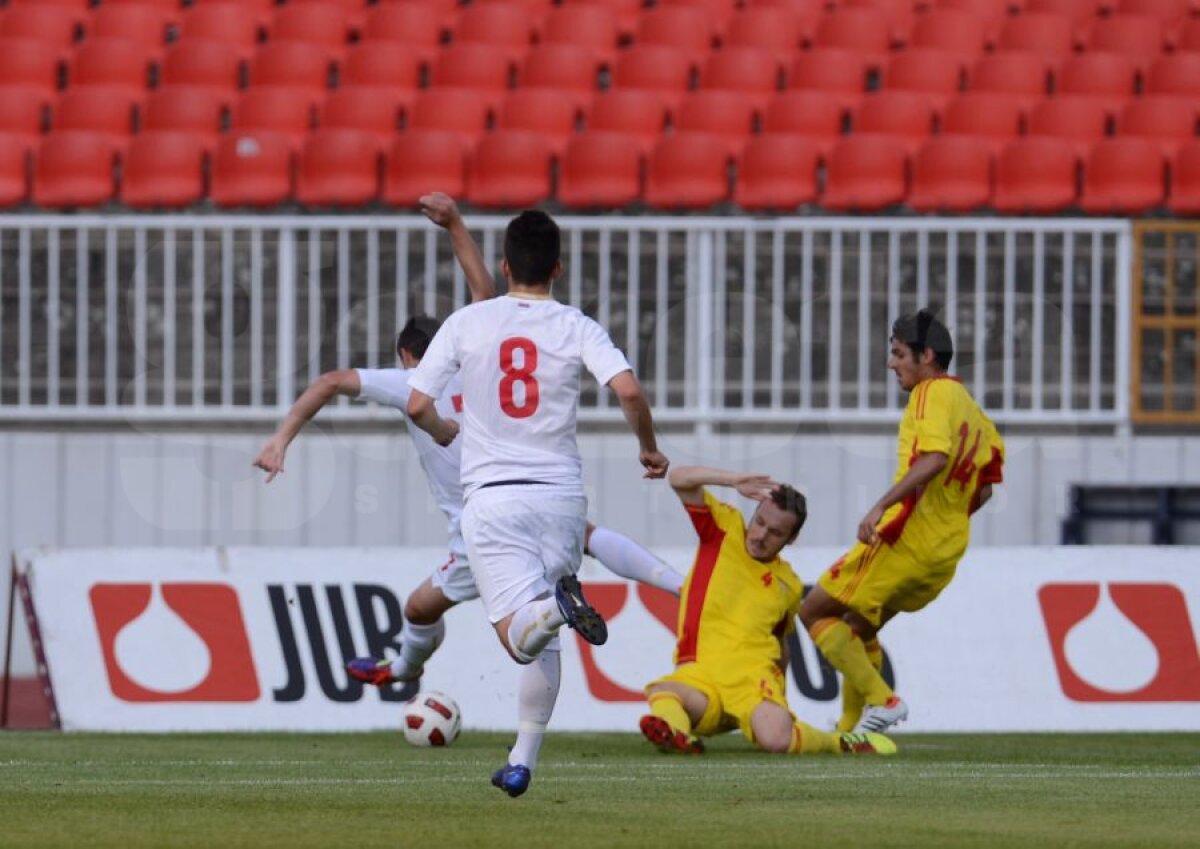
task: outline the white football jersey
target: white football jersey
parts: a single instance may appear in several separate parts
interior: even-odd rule
[[[408,429],[435,501],[447,519],[450,552],[465,559],[466,549],[461,530],[461,517],[464,497],[461,481],[461,449],[457,440],[448,447],[438,446],[429,434],[410,422]],[[400,368],[356,369],[361,385],[359,400],[367,400],[395,408],[405,415],[410,394],[409,379],[413,371]],[[444,393],[438,399],[435,405],[441,417],[459,419],[462,403],[462,396],[457,378],[449,382]]]
[[[462,481],[467,496],[480,485],[513,480],[529,480],[564,486],[583,494],[582,465],[576,442],[576,416],[582,367],[586,367],[602,386],[631,366],[600,325],[576,309],[552,300],[509,295],[469,305],[453,313],[441,326],[409,382],[412,388],[434,398],[440,397],[455,373],[460,373],[464,405],[462,417]]]

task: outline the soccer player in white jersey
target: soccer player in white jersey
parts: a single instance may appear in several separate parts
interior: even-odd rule
[[[507,296],[465,306],[446,319],[410,380],[409,417],[441,445],[450,445],[459,433],[458,421],[441,416],[435,404],[455,375],[461,373],[463,399],[462,434],[463,531],[476,584],[500,642],[517,663],[531,665],[545,673],[539,687],[525,674],[518,695],[518,735],[505,766],[493,774],[492,783],[513,798],[526,792],[559,688],[558,631],[565,623],[594,645],[608,639],[603,619],[584,599],[577,580],[586,527],[586,504],[575,428],[582,367],[614,392],[638,441],[646,478],[662,478],[669,461],[658,451],[650,409],[628,362],[598,323],[550,297],[551,284],[561,272],[559,228],[545,212],[527,210],[512,220],[506,230],[501,268],[509,285]]]

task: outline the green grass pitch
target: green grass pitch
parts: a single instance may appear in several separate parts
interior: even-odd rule
[[[489,847],[803,847],[1200,847],[1200,734],[1012,735],[896,735],[902,752],[895,758],[770,756],[752,750],[736,735],[713,740],[706,756],[661,756],[634,734],[551,734],[529,793],[512,800],[488,785],[489,774],[503,762],[508,735],[466,732],[449,750],[413,749],[397,733],[326,734],[101,735],[9,732],[0,735],[0,847]]]

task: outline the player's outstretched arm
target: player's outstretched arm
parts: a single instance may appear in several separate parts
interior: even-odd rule
[[[652,415],[639,382],[630,370],[619,373],[609,381],[608,385],[615,393],[627,421],[638,439],[640,448],[639,460],[645,469],[644,478],[661,478],[665,476],[669,465],[669,459],[658,450]]]
[[[741,495],[756,501],[764,501],[779,484],[768,475],[755,473],[742,473],[701,466],[681,466],[672,470],[668,481],[682,502],[688,504],[700,505],[704,503],[704,486],[724,486],[735,488]]]
[[[495,297],[496,289],[494,278],[488,271],[482,256],[461,215],[454,200],[446,193],[434,192],[423,196],[419,200],[422,213],[437,225],[447,230],[456,257],[463,269],[474,303]]]
[[[459,427],[456,421],[442,418],[436,410],[434,399],[419,390],[412,389],[406,412],[412,422],[430,435],[438,445],[445,447],[451,444],[458,433]]]
[[[877,526],[884,513],[893,505],[900,502],[940,474],[948,462],[947,455],[937,452],[921,453],[912,464],[903,478],[892,486],[860,521],[857,531],[857,538],[865,544],[873,544],[877,537]]]
[[[284,461],[287,449],[291,442],[308,421],[337,395],[356,397],[361,394],[361,382],[357,371],[352,369],[327,372],[314,379],[293,405],[274,433],[265,444],[252,465],[267,472],[266,483],[270,483],[278,474],[284,471]]]

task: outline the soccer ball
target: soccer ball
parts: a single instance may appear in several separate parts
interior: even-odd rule
[[[415,746],[447,746],[454,742],[461,729],[461,712],[456,702],[445,694],[434,691],[420,692],[406,705],[404,713],[404,736],[408,743]]]

